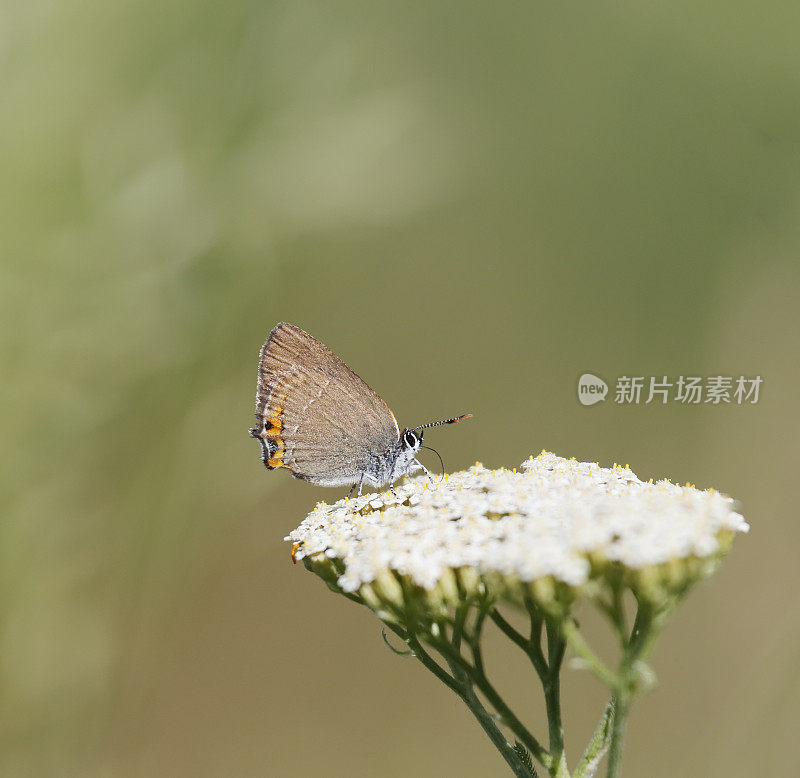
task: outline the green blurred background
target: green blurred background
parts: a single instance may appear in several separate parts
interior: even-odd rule
[[[250,438],[257,350],[277,320],[296,322],[333,348],[387,400],[403,426],[471,410],[474,421],[427,435],[452,471],[475,462],[513,466],[542,448],[603,464],[628,463],[638,475],[714,486],[737,497],[752,527],[714,578],[693,593],[670,624],[652,660],[661,685],[634,708],[626,760],[629,777],[800,775],[800,639],[797,495],[800,292],[800,5],[756,2],[471,3],[32,0],[0,10],[0,193],[3,414],[0,456],[0,773],[4,776],[504,776],[497,753],[453,695],[415,664],[389,653],[373,615],[334,595],[290,559],[283,538],[318,500],[343,496],[266,471]],[[758,405],[579,405],[575,381],[588,370],[613,383],[618,375],[763,375]],[[565,681],[567,744],[575,761],[603,707],[604,690],[583,672],[569,671]],[[544,715],[534,676],[499,638],[489,647],[494,676],[541,733]],[[587,614],[587,630],[602,648],[609,639]]]

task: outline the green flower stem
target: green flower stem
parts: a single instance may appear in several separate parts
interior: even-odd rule
[[[659,608],[645,601],[640,601],[635,620],[629,636],[625,633],[625,616],[622,604],[622,593],[620,589],[614,593],[613,605],[603,610],[613,622],[619,635],[623,651],[618,671],[614,672],[607,667],[581,636],[573,619],[567,619],[562,626],[562,634],[565,641],[593,673],[612,690],[613,721],[605,714],[597,730],[608,730],[608,722],[612,725],[607,747],[609,752],[607,778],[619,778],[628,715],[633,698],[640,689],[642,677],[647,674],[645,663],[662,626],[675,603],[670,600]],[[581,761],[576,777],[587,773],[589,763],[599,761],[596,753],[590,753],[592,743]]]
[[[615,571],[610,571],[611,603],[601,597],[596,600],[602,614],[608,618],[617,635],[623,650],[627,644],[629,636],[623,598],[625,588],[619,573]]]
[[[608,750],[610,743],[610,735],[613,724],[615,709],[615,704],[613,698],[608,704],[582,757],[573,774],[573,778],[586,778],[594,775],[601,759],[602,759]]]
[[[641,679],[643,675],[644,663],[649,656],[658,635],[677,600],[670,600],[658,608],[647,602],[640,601],[628,643],[623,654],[618,673],[620,679],[614,694],[615,712],[610,744],[607,778],[618,778],[621,774],[621,763],[628,715],[633,698],[639,689]]]
[[[566,645],[557,627],[544,619],[532,603],[528,602],[527,606],[531,619],[530,637],[526,638],[518,631],[495,609],[490,612],[490,616],[499,629],[526,653],[540,678],[544,691],[549,731],[549,750],[553,763],[550,773],[558,778],[564,778],[569,775],[566,761],[560,699],[560,672],[563,661]],[[548,649],[548,657],[546,661],[541,649],[541,632],[544,624],[546,630]]]
[[[526,638],[520,633],[495,609],[490,612],[490,617],[502,632],[508,637],[527,654],[537,673],[540,677],[544,677],[548,671],[547,665],[538,643],[538,635],[534,638],[533,631],[530,639]]]
[[[426,651],[415,634],[407,631],[390,622],[384,622],[385,626],[402,639],[409,647],[413,656],[417,658],[423,665],[462,699],[505,760],[517,778],[533,778],[534,774],[527,768],[500,730],[491,714],[485,708],[475,693],[469,676],[456,666],[450,665],[453,676],[449,675]],[[461,635],[466,614],[457,617],[456,624],[460,626],[454,640],[460,643]]]
[[[564,745],[564,734],[561,714],[560,691],[560,672],[566,647],[565,642],[556,626],[548,622],[546,628],[548,651],[548,671],[546,676],[542,677],[549,728],[549,738],[550,752],[557,764],[555,774],[556,778],[561,778],[568,775]]]
[[[493,607],[479,609],[474,630],[470,634],[469,641],[473,656],[473,664],[477,673],[483,674],[483,664],[479,643],[482,624],[486,614],[516,644],[525,651],[540,677],[544,692],[548,721],[550,745],[548,762],[541,756],[536,756],[555,778],[568,778],[569,774],[566,761],[560,699],[560,672],[566,648],[566,644],[557,626],[544,620],[543,615],[530,603],[528,607],[531,618],[530,638],[526,638],[518,631]],[[459,649],[465,616],[457,611],[451,642],[454,648]],[[541,649],[541,633],[543,625],[546,630],[548,650],[547,661]],[[455,660],[449,659],[457,667]]]
[[[520,778],[533,778],[531,771],[525,766],[517,753],[507,741],[505,737],[497,726],[493,718],[479,700],[471,685],[468,685],[461,697],[478,721],[495,746],[500,752],[514,774]]]
[[[622,753],[627,726],[627,721],[632,695],[626,692],[619,692],[613,699],[615,707],[615,715],[612,727],[607,774],[607,778],[617,778],[621,773],[621,767]]]
[[[478,688],[495,710],[505,724],[547,770],[552,773],[555,763],[551,755],[527,729],[509,707],[485,675],[479,653],[477,661],[473,658],[472,664],[464,658],[460,651],[456,650],[445,637],[428,634],[428,641],[451,665],[466,674],[472,684]],[[478,637],[474,642],[470,641],[473,648],[477,643]]]
[[[529,641],[508,622],[495,608],[490,613],[490,617],[495,623],[514,643],[527,652]]]
[[[544,621],[543,616],[530,599],[526,597],[525,604],[530,620],[530,626],[528,644],[528,654],[531,661],[540,677],[544,679],[548,672],[547,664],[541,646]]]
[[[523,763],[517,753],[508,742],[489,713],[478,698],[468,677],[460,669],[450,666],[454,676],[448,675],[444,669],[428,654],[414,635],[410,634],[407,638],[407,642],[413,653],[422,663],[426,667],[442,680],[464,701],[492,742],[499,751],[517,778],[532,778],[531,773]]]
[[[571,778],[566,759],[560,700],[560,672],[567,646],[571,649],[599,679],[611,689],[613,695],[572,778],[588,778],[594,774],[603,755],[609,754],[607,778],[619,778],[628,715],[632,701],[648,674],[645,663],[663,624],[679,598],[670,599],[657,605],[641,600],[629,635],[625,629],[625,616],[620,589],[609,607],[603,609],[620,636],[623,652],[617,672],[607,667],[581,636],[575,621],[569,617],[558,623],[550,620],[529,600],[526,605],[530,618],[530,636],[526,637],[508,622],[488,599],[478,603],[470,626],[471,602],[456,608],[452,618],[434,621],[419,621],[406,610],[404,620],[401,611],[389,606],[403,626],[390,618],[383,623],[407,644],[413,655],[466,704],[517,778],[534,778],[535,774],[505,737],[495,721],[498,717],[554,778]],[[487,677],[480,644],[483,626],[487,615],[508,638],[525,652],[540,678],[544,692],[549,732],[549,749],[545,749],[513,712]],[[434,648],[449,669],[450,673],[423,647],[423,642]],[[492,715],[477,695],[476,688],[497,713]],[[542,649],[543,632],[547,642],[547,658]],[[461,650],[465,644],[468,649],[469,660]],[[350,595],[350,599],[360,602],[361,597]]]
[[[553,775],[554,760],[548,752],[520,721],[485,675],[480,645],[482,626],[491,604],[484,602],[478,606],[475,624],[471,630],[465,629],[469,605],[458,609],[453,624],[453,639],[447,639],[447,623],[443,621],[427,624],[417,621],[412,615],[413,611],[406,602],[404,628],[384,619],[385,625],[406,642],[422,663],[470,706],[476,716],[481,721],[464,690],[465,683],[478,688],[495,710],[503,722],[532,754]],[[455,673],[452,677],[422,648],[420,638],[437,650]],[[462,638],[466,638],[471,650],[473,661],[469,663],[461,653],[460,646]],[[398,619],[403,619],[403,612],[395,606],[389,606]]]
[[[618,689],[622,683],[618,674],[608,668],[586,642],[581,635],[574,620],[568,618],[562,625],[562,633],[567,643],[574,653],[578,655],[590,671],[594,673],[599,679],[613,690]]]

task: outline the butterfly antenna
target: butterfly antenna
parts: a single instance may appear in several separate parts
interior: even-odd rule
[[[425,424],[412,428],[412,431],[433,427],[446,424],[452,424],[460,422],[462,420],[473,417],[473,414],[467,413],[454,418],[439,421]]]

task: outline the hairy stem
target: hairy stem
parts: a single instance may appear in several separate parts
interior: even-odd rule
[[[594,775],[600,762],[608,750],[610,742],[610,736],[613,725],[615,710],[615,703],[613,698],[607,705],[590,741],[580,761],[575,770],[573,778],[588,778]]]

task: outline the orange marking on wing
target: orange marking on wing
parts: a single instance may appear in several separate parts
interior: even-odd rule
[[[290,556],[293,564],[298,563],[295,556],[297,551],[301,548],[302,544],[301,542],[297,542],[292,544]]]
[[[277,447],[273,455],[268,461],[268,466],[274,468],[281,467],[288,468],[289,466],[283,463],[283,456],[285,452],[285,445],[281,435],[283,428],[281,416],[284,410],[284,406],[278,403],[267,418],[269,426],[265,432],[266,436],[276,441]],[[286,395],[281,395],[280,402],[284,401]]]

